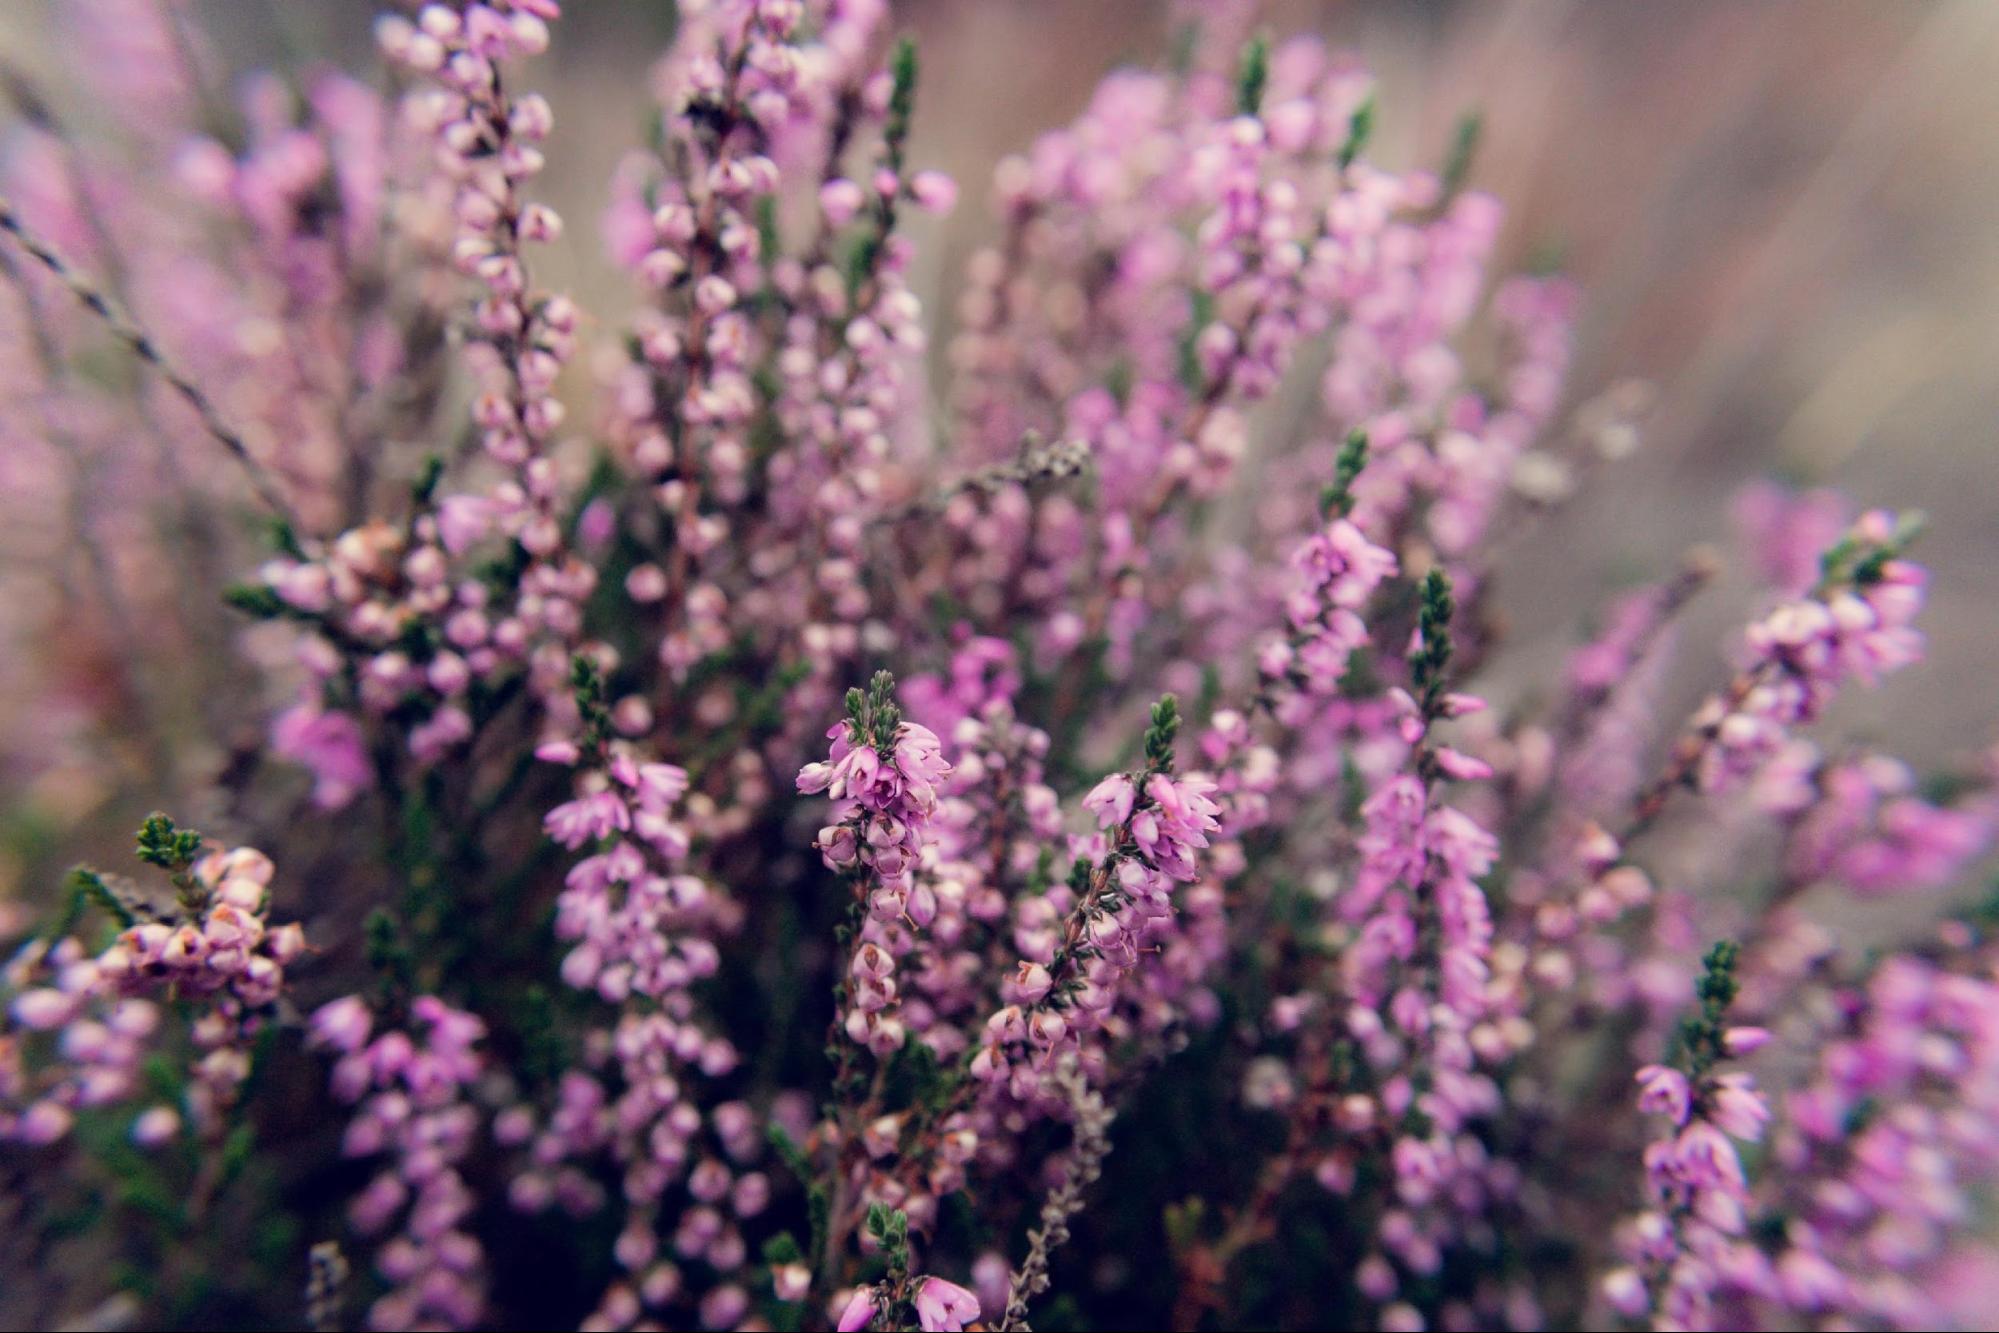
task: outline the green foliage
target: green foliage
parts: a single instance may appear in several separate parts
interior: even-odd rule
[[[444,475],[446,466],[444,456],[434,452],[426,455],[417,478],[412,486],[412,501],[420,510],[429,506]]]
[[[1449,626],[1456,609],[1449,577],[1440,569],[1432,568],[1422,583],[1419,617],[1419,641],[1410,654],[1411,678],[1426,716],[1433,716],[1444,689],[1453,652]]]
[[[1191,393],[1201,393],[1205,387],[1196,343],[1201,332],[1213,318],[1214,304],[1212,295],[1204,290],[1197,290],[1191,295],[1188,323],[1182,331],[1178,344],[1178,373],[1181,384]]]
[[[893,750],[903,718],[894,697],[895,679],[891,671],[879,670],[874,675],[866,692],[857,687],[849,689],[845,698],[850,743],[856,746],[872,746],[886,759]]]
[[[60,938],[73,933],[85,913],[94,906],[112,918],[122,930],[136,924],[137,917],[97,873],[80,865],[70,871],[65,884],[65,906],[50,937]]]
[[[904,36],[897,41],[890,62],[892,89],[887,111],[884,133],[891,168],[899,172],[912,116],[918,73],[918,58],[916,45],[912,39]]]
[[[1371,95],[1357,107],[1350,118],[1348,134],[1338,153],[1338,164],[1343,171],[1350,167],[1364,149],[1373,132],[1375,113],[1375,104]]]
[[[307,556],[290,522],[281,517],[271,519],[270,534],[273,547],[283,554],[297,560],[305,560]]]
[[[820,1180],[804,1150],[795,1142],[781,1125],[772,1122],[767,1129],[767,1138],[776,1154],[806,1191],[810,1232],[810,1253],[812,1265],[817,1266],[828,1242],[830,1202],[824,1183]]]
[[[1899,516],[1894,531],[1885,542],[1875,542],[1853,535],[1844,537],[1823,553],[1821,560],[1820,592],[1827,591],[1848,584],[1864,587],[1877,583],[1884,575],[1886,565],[1906,552],[1922,532],[1926,519],[1921,513],[1912,511]]]
[[[137,835],[137,854],[140,860],[174,873],[185,871],[201,851],[202,839],[198,831],[177,829],[172,819],[159,811],[147,816]]]
[[[1269,73],[1270,42],[1265,34],[1257,34],[1245,46],[1240,60],[1236,84],[1238,114],[1246,116],[1259,115]]]
[[[1192,1247],[1201,1237],[1206,1214],[1205,1200],[1198,1196],[1190,1196],[1180,1201],[1167,1204],[1163,1211],[1163,1223],[1169,1245],[1174,1251],[1183,1251]]]
[[[1461,190],[1468,177],[1482,136],[1483,120],[1477,112],[1470,112],[1461,117],[1457,125],[1451,149],[1441,176],[1442,201],[1448,202]]]
[[[1699,1013],[1683,1020],[1676,1035],[1676,1059],[1690,1078],[1697,1080],[1726,1056],[1725,1034],[1727,1011],[1740,990],[1736,973],[1741,949],[1734,941],[1722,940],[1713,945],[1703,960],[1703,974],[1696,984],[1696,996],[1700,1005]]]
[[[606,687],[600,667],[592,658],[578,653],[571,661],[570,681],[584,726],[585,748],[591,750],[601,747],[609,738],[611,729]]]
[[[274,619],[284,616],[288,609],[286,603],[267,585],[251,583],[237,583],[226,588],[223,594],[225,604],[238,611],[257,619]]]
[[[1328,518],[1350,516],[1353,507],[1352,486],[1364,469],[1368,458],[1369,440],[1364,429],[1354,428],[1347,436],[1336,459],[1334,480],[1322,491],[1320,503],[1321,516]]]
[[[891,1209],[880,1203],[870,1203],[865,1222],[866,1232],[878,1245],[886,1263],[890,1282],[904,1281],[909,1274],[910,1255],[908,1239],[908,1218],[901,1209]]]
[[[1177,696],[1168,693],[1152,706],[1149,726],[1144,739],[1146,764],[1149,770],[1159,772],[1171,772],[1174,765],[1174,750],[1180,723]]]
[[[385,986],[396,992],[406,992],[414,986],[415,956],[406,939],[400,922],[387,908],[378,907],[369,914],[364,922],[367,963],[382,979]]]

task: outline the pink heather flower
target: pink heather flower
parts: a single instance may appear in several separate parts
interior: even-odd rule
[[[1819,556],[1837,539],[1849,522],[1850,504],[1836,491],[1822,489],[1796,494],[1773,482],[1759,481],[1744,487],[1736,496],[1732,514],[1764,580],[1785,594],[1803,593],[1819,574]]]
[[[13,1018],[25,1028],[35,1031],[52,1031],[69,1021],[78,1009],[78,999],[51,988],[39,988],[23,992],[17,996],[11,1008]]]
[[[179,1113],[169,1106],[159,1105],[148,1109],[135,1120],[131,1132],[134,1142],[143,1147],[157,1147],[171,1140],[180,1131],[181,1119]]]
[[[1395,555],[1371,542],[1353,523],[1344,518],[1335,520],[1322,532],[1304,542],[1293,556],[1293,563],[1312,589],[1323,591],[1329,604],[1354,610],[1364,606],[1378,586],[1399,569]]]
[[[1166,774],[1154,774],[1146,781],[1145,794],[1152,804],[1131,819],[1134,840],[1150,861],[1171,877],[1185,882],[1193,880],[1198,870],[1192,853],[1209,845],[1206,835],[1219,827],[1219,808],[1209,797],[1216,784],[1207,779],[1192,775],[1176,779]]]
[[[1797,1311],[1813,1313],[1831,1308],[1846,1296],[1847,1278],[1824,1256],[1803,1248],[1790,1248],[1776,1262],[1776,1279],[1785,1300]]]
[[[819,194],[819,204],[826,221],[833,227],[843,227],[857,215],[865,203],[865,193],[859,184],[844,178],[835,178],[822,185]]]
[[[836,1324],[838,1333],[857,1333],[869,1327],[875,1316],[877,1308],[877,1297],[873,1288],[864,1286],[854,1290],[842,1309]]]
[[[809,1290],[811,1282],[811,1270],[803,1264],[794,1262],[776,1267],[772,1272],[773,1292],[779,1301],[794,1302],[803,1300]]]
[[[537,759],[546,762],[566,766],[574,766],[581,758],[581,751],[574,741],[567,739],[556,739],[542,742],[534,752]]]
[[[372,1011],[358,995],[348,995],[325,1004],[313,1014],[310,1023],[311,1035],[315,1041],[335,1050],[350,1054],[357,1051],[366,1043],[373,1025]]]
[[[486,536],[491,530],[494,519],[492,502],[484,497],[458,494],[445,497],[438,509],[438,530],[445,549],[453,555],[462,555]]]
[[[934,1276],[921,1279],[914,1298],[920,1328],[926,1333],[958,1333],[980,1316],[980,1305],[977,1297],[965,1288]]]
[[[1097,815],[1100,828],[1108,828],[1122,824],[1129,819],[1136,799],[1136,788],[1127,774],[1115,773],[1101,780],[1083,800],[1083,806]]]
[[[1708,1113],[1716,1126],[1736,1138],[1753,1142],[1761,1139],[1763,1127],[1771,1117],[1770,1109],[1761,1095],[1755,1090],[1749,1075],[1737,1073],[1720,1075],[1707,1095]]]
[[[274,750],[308,768],[315,777],[314,802],[325,810],[341,808],[373,783],[373,772],[366,755],[360,728],[354,718],[344,712],[324,711],[316,703],[303,703],[281,714],[273,723],[272,738]]]
[[[631,828],[631,814],[627,803],[614,792],[605,790],[565,803],[550,811],[543,821],[549,836],[564,847],[574,850],[585,844]]]
[[[1694,1120],[1683,1128],[1674,1144],[1669,1160],[1673,1171],[1683,1180],[1696,1189],[1741,1189],[1745,1180],[1739,1155],[1734,1145],[1718,1127],[1705,1120]]]
[[[1684,1125],[1690,1112],[1692,1101],[1692,1090],[1686,1076],[1678,1070],[1667,1066],[1649,1065],[1640,1070],[1637,1077],[1641,1085],[1639,1106],[1642,1111],[1669,1115],[1676,1125]]]
[[[910,182],[910,194],[918,206],[928,213],[948,214],[955,206],[958,194],[957,186],[950,176],[938,171],[926,170],[915,173]]]
[[[1638,1320],[1646,1313],[1649,1303],[1649,1296],[1642,1277],[1634,1268],[1620,1267],[1605,1275],[1601,1283],[1601,1290],[1613,1309],[1628,1319]]]
[[[43,1100],[34,1103],[19,1118],[14,1130],[15,1136],[23,1143],[36,1147],[49,1146],[64,1138],[69,1132],[74,1122],[74,1117],[70,1110],[52,1101]]]

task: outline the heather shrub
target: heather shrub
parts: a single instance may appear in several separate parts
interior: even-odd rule
[[[92,754],[124,802],[177,804],[144,820],[131,862],[89,864],[0,900],[0,1155],[9,1317],[104,1327],[1068,1328],[1937,1327],[1993,1269],[1988,1197],[1999,1155],[1999,959],[1979,892],[1999,800],[1974,709],[1957,770],[1920,773],[1833,705],[1923,661],[1920,521],[1822,490],[1752,487],[1732,519],[1760,590],[1691,716],[1663,701],[1668,665],[1715,654],[1678,631],[1723,558],[1709,546],[1575,616],[1559,674],[1508,686],[1496,562],[1641,440],[1645,394],[1568,384],[1577,292],[1555,273],[1497,271],[1501,198],[1478,187],[1475,120],[1427,167],[1376,159],[1377,91],[1363,67],[1227,4],[1192,6],[1182,49],[1106,77],[1077,118],[994,165],[987,242],[951,280],[949,320],[919,300],[910,218],[953,210],[960,187],[910,151],[928,88],[882,0],[684,2],[594,238],[574,234],[539,188],[554,117],[534,61],[563,32],[557,0],[488,0],[395,10],[376,24],[382,74],[316,68],[215,88],[174,5],[79,6],[109,124],[79,135],[14,77],[21,123],[0,164],[0,356],[8,518],[58,551],[62,601],[9,614],[7,772],[43,775],[53,735]],[[631,301],[609,318],[551,287],[544,255],[600,241]],[[1855,903],[1880,900],[1891,924],[1849,929]],[[1690,544],[1729,536],[1690,513]]]

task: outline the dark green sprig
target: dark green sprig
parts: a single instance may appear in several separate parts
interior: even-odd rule
[[[79,866],[72,869],[67,877],[64,909],[50,935],[51,940],[60,939],[71,934],[90,907],[95,906],[115,920],[122,930],[137,924],[137,916],[97,873],[86,867]]]
[[[1149,725],[1144,738],[1145,754],[1148,769],[1159,772],[1171,772],[1174,765],[1174,753],[1180,722],[1177,697],[1168,693],[1152,706]]]
[[[275,619],[287,615],[288,605],[267,585],[251,583],[238,583],[225,589],[223,595],[225,604],[236,610],[259,620]]]
[[[848,690],[845,700],[850,743],[856,746],[866,745],[877,749],[885,759],[893,750],[902,721],[900,709],[894,698],[895,678],[890,671],[880,670],[875,673],[866,692],[857,687]]]
[[[1845,536],[1821,555],[1819,592],[1824,593],[1846,584],[1863,587],[1879,582],[1889,562],[1902,556],[1921,534],[1926,522],[1925,516],[1917,510],[1898,515],[1895,530],[1885,542],[1867,540],[1853,535]]]
[[[780,1266],[800,1261],[803,1257],[803,1252],[795,1239],[789,1231],[780,1232],[766,1240],[762,1248],[763,1257],[766,1263],[773,1266]]]
[[[885,120],[884,141],[890,167],[899,174],[912,116],[918,72],[917,50],[913,40],[905,36],[898,40],[891,59],[892,88]]]
[[[909,1271],[908,1219],[903,1212],[878,1203],[871,1203],[866,1214],[865,1231],[875,1242],[886,1264],[886,1273],[875,1289],[877,1308],[869,1328],[903,1329],[914,1326],[915,1314]]]
[[[1677,1035],[1678,1056],[1684,1061],[1683,1072],[1696,1082],[1727,1055],[1725,1037],[1727,1012],[1740,990],[1736,972],[1741,949],[1734,941],[1722,940],[1713,945],[1703,960],[1703,974],[1694,988],[1700,1004],[1700,1012],[1683,1020]]]
[[[772,1123],[767,1127],[767,1138],[777,1155],[806,1190],[810,1229],[810,1262],[816,1269],[827,1241],[830,1212],[830,1202],[825,1184],[817,1177],[806,1153],[782,1126]]]
[[[1342,171],[1349,168],[1365,148],[1374,128],[1375,105],[1371,95],[1357,107],[1350,118],[1348,134],[1338,153],[1338,164]]]
[[[899,182],[903,172],[906,145],[913,108],[918,67],[915,43],[907,37],[899,39],[891,59],[892,88],[883,131],[883,164]],[[855,297],[874,276],[896,222],[896,194],[879,194],[870,213],[870,224],[855,244],[848,261],[847,284],[850,298]]]
[[[80,865],[70,872],[67,882],[72,900],[97,906],[116,921],[121,928],[129,928],[137,923],[137,916],[97,873]]]
[[[606,700],[606,690],[601,670],[595,660],[579,653],[572,658],[570,680],[584,727],[586,750],[595,751],[603,745],[610,735],[610,718]]]
[[[1212,294],[1197,289],[1191,296],[1188,321],[1181,334],[1178,346],[1178,372],[1181,383],[1191,393],[1204,393],[1206,376],[1202,368],[1198,348],[1199,335],[1213,319],[1214,305]]]
[[[1364,430],[1356,428],[1347,435],[1336,460],[1334,481],[1322,491],[1320,503],[1322,518],[1349,517],[1353,507],[1352,486],[1366,466],[1369,446],[1368,436]]]
[[[895,677],[886,669],[875,672],[870,685],[870,706],[877,744],[893,744],[895,731],[901,724],[900,710],[894,699]]]
[[[381,976],[385,985],[393,992],[406,992],[412,989],[415,975],[415,956],[395,915],[386,909],[377,907],[364,920],[365,955],[371,968]]]
[[[1476,112],[1468,112],[1459,119],[1451,148],[1441,177],[1441,200],[1447,203],[1460,191],[1468,178],[1482,135],[1483,123],[1482,116]]]
[[[196,830],[178,829],[171,818],[160,812],[155,812],[147,816],[137,835],[137,853],[140,860],[178,875],[184,873],[193,863],[202,846],[202,837]]]
[[[1443,692],[1453,651],[1449,625],[1456,610],[1449,577],[1440,569],[1433,568],[1425,577],[1419,614],[1419,641],[1410,656],[1411,678],[1425,715],[1434,716]]]
[[[436,452],[425,456],[421,470],[412,486],[412,500],[419,509],[429,506],[444,475],[446,466],[444,457]]]
[[[270,533],[273,546],[281,553],[293,559],[302,561],[308,558],[297,536],[295,528],[289,520],[279,517],[270,520]]]
[[[908,1243],[908,1219],[904,1212],[879,1203],[870,1203],[865,1224],[868,1235],[877,1242],[887,1264],[891,1281],[897,1281],[907,1277],[910,1257]]]
[[[885,1327],[898,1329],[910,1326],[914,1312],[909,1294],[910,1251],[908,1241],[908,1220],[904,1211],[873,1202],[869,1207],[865,1223],[867,1234],[875,1241],[886,1264],[887,1272],[879,1288],[882,1302],[880,1321]]]
[[[1088,858],[1078,857],[1072,863],[1066,881],[1072,890],[1080,894],[1086,893],[1094,870],[1094,862]]]
[[[1239,65],[1236,85],[1238,114],[1246,116],[1255,116],[1259,114],[1269,75],[1270,42],[1265,34],[1256,34],[1244,47]]]

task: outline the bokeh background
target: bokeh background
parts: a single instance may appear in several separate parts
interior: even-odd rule
[[[1731,493],[1760,474],[1845,487],[1863,501],[1926,511],[1924,555],[1935,571],[1929,665],[1855,701],[1849,723],[1896,718],[1896,747],[1918,763],[1949,761],[1985,737],[1965,724],[1993,713],[1992,654],[1999,645],[1999,375],[1999,6],[1983,0],[1882,4],[1858,0],[1588,4],[1573,0],[1486,0],[1423,4],[1298,2],[1265,6],[1274,33],[1309,31],[1359,53],[1380,80],[1375,153],[1392,164],[1441,162],[1462,114],[1484,120],[1473,180],[1506,204],[1505,268],[1556,262],[1584,291],[1572,401],[1633,377],[1655,388],[1640,453],[1598,474],[1531,539],[1512,542],[1500,598],[1516,636],[1508,666],[1525,686],[1556,663],[1585,605],[1700,541],[1727,541]],[[1162,0],[897,0],[898,22],[919,39],[924,64],[913,156],[959,177],[964,202],[948,221],[919,220],[920,286],[947,345],[956,277],[968,252],[993,231],[987,191],[993,162],[1074,115],[1106,70],[1168,49],[1182,12]],[[534,78],[558,110],[545,189],[573,224],[543,269],[612,329],[626,298],[599,251],[595,222],[617,157],[638,139],[647,68],[672,33],[671,4],[591,1],[572,5]],[[327,59],[358,71],[379,67],[368,37],[375,6],[356,0],[308,5],[212,0],[185,7],[217,80]],[[0,7],[0,53],[32,77],[75,133],[89,134],[94,112],[66,71],[69,31],[92,0],[17,0]],[[0,803],[15,815],[41,801],[80,838],[37,836],[36,854],[0,862],[0,882],[18,888],[128,821],[47,769],[0,774]],[[1727,582],[1689,616],[1689,665],[1675,701],[1692,701],[1721,664],[1721,641],[1743,607]],[[0,535],[0,591],[31,594],[46,547]]]

